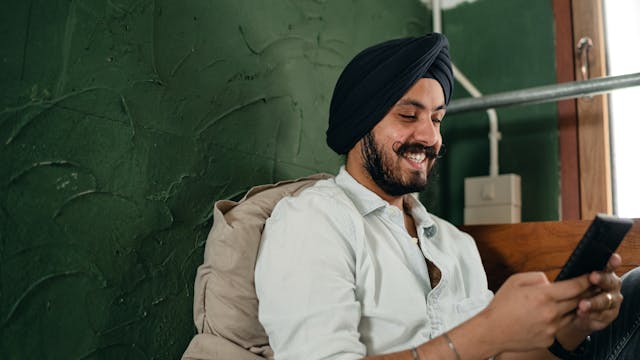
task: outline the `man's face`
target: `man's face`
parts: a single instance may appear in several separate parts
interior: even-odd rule
[[[426,186],[429,172],[435,164],[438,153],[442,145],[442,140],[440,132],[440,124],[446,112],[443,90],[436,80],[424,78],[418,81],[390,110],[387,114],[359,143],[360,155],[359,160],[362,167],[380,190],[391,196],[398,196],[408,193],[422,191]]]

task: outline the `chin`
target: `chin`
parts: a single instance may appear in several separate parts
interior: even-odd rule
[[[425,176],[421,174],[418,176],[413,176],[408,179],[405,180],[407,181],[402,181],[403,188],[404,187],[408,189],[412,190],[407,192],[416,192],[423,191],[426,187],[428,182],[426,176]]]
[[[413,170],[406,179],[405,183],[411,184],[415,184],[417,185],[422,184],[426,185],[428,177],[427,174],[426,170]]]

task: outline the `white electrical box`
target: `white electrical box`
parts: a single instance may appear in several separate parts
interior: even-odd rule
[[[464,225],[491,224],[516,223],[521,222],[521,179],[519,175],[513,174],[503,174],[505,175],[465,178],[465,198],[464,221]]]

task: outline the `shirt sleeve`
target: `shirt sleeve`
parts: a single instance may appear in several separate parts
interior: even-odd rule
[[[358,326],[361,314],[361,307],[355,296],[355,281],[356,263],[354,247],[355,227],[353,210],[338,199],[309,191],[295,198],[286,198],[277,205],[264,229],[255,270],[256,291],[259,301],[259,319],[266,331],[277,359],[360,359],[366,355],[366,349],[359,339]]]

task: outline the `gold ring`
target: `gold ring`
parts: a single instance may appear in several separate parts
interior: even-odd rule
[[[607,307],[608,309],[612,309],[614,305],[613,297],[612,294],[607,292],[605,295],[606,296],[608,301],[608,305]]]

